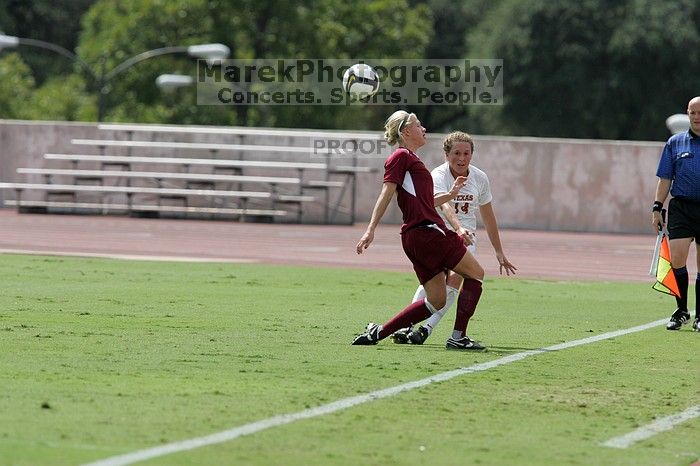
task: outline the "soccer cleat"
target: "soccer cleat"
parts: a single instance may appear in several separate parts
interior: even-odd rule
[[[690,313],[686,310],[677,309],[672,315],[669,321],[666,326],[667,330],[677,330],[681,328],[683,324],[687,323],[690,319]]]
[[[486,349],[485,347],[478,342],[473,340],[466,336],[459,339],[455,339],[451,337],[447,339],[446,346],[447,349],[464,350],[480,351]]]
[[[428,329],[423,326],[419,326],[417,329],[413,330],[408,334],[408,338],[412,344],[422,345],[427,339],[429,335]]]
[[[409,343],[409,335],[412,330],[411,326],[406,328],[401,328],[391,335],[392,340],[397,344],[405,344]]]
[[[696,317],[692,325],[693,330],[697,332],[700,332],[700,317]]]
[[[352,345],[377,345],[379,338],[379,325],[370,322],[367,326],[366,331],[361,334],[357,335],[352,342]]]

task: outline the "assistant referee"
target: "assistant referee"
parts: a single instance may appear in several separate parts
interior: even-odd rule
[[[671,263],[681,296],[676,298],[677,306],[667,325],[667,330],[677,330],[690,320],[690,313],[687,307],[689,278],[686,265],[691,243],[695,240],[697,256],[697,271],[700,272],[700,248],[698,244],[700,237],[700,95],[689,100],[687,111],[691,125],[688,131],[674,135],[667,141],[662,152],[656,174],[658,178],[655,199],[652,209],[652,224],[656,231],[659,224],[663,225],[661,211],[670,190],[671,196],[668,206],[668,226]],[[692,328],[700,333],[700,273],[698,273],[695,282],[695,318]]]

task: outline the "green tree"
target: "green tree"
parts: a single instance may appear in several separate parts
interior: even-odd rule
[[[625,18],[613,32],[608,48],[611,61],[609,107],[604,114],[607,118],[599,132],[603,135],[605,129],[612,127],[615,133],[609,135],[616,138],[667,139],[668,133],[663,122],[668,115],[685,112],[689,99],[700,94],[698,87],[700,72],[700,56],[692,51],[700,49],[700,4],[693,0],[666,1],[662,2],[647,0],[630,0],[625,12]]]
[[[422,56],[432,33],[429,8],[422,4],[410,6],[406,0],[378,0],[350,3],[335,0],[303,1],[243,0],[234,3],[213,0],[161,1],[126,0],[119,2],[101,0],[96,2],[84,17],[78,53],[99,75],[112,69],[124,60],[143,51],[174,44],[183,45],[211,42],[220,42],[230,46],[233,58],[347,58],[351,64],[354,58],[381,57],[417,58]],[[196,106],[194,89],[178,91],[179,102],[172,96],[164,96],[154,85],[155,78],[162,73],[180,72],[193,75],[196,71],[193,61],[180,57],[160,57],[139,64],[110,82],[108,98],[108,120],[153,121],[174,120],[190,123],[324,127],[375,128],[382,122],[387,110],[376,107],[323,107],[305,106],[283,107],[242,106],[226,107]],[[166,102],[173,107],[169,110],[162,106]]]
[[[458,2],[450,0],[430,0],[429,5],[433,15],[433,28],[436,32],[427,46],[425,58],[430,59],[492,58],[481,54],[481,50],[475,49],[469,50],[467,39],[472,30],[476,28],[488,14],[500,4],[502,0],[465,0]],[[469,108],[465,106],[447,105],[429,105],[421,110],[421,121],[430,131],[448,131],[454,128],[470,128],[469,121]]]
[[[0,0],[0,31],[6,34],[24,38],[36,39],[59,45],[69,50],[74,50],[77,43],[81,23],[75,19],[79,19],[95,0]],[[74,63],[64,58],[58,58],[54,52],[37,48],[21,46],[17,51],[30,68],[37,85],[41,85],[47,80],[70,73],[74,68]]]
[[[665,1],[639,0],[584,0],[577,2],[562,0],[504,0],[468,37],[470,53],[502,58],[505,66],[504,105],[496,107],[473,107],[469,109],[470,122],[474,132],[495,134],[624,139],[665,139],[668,133],[663,124],[665,117],[682,110],[688,99],[697,93],[696,84],[700,70],[697,56],[688,52],[700,46],[700,5],[693,0]]]
[[[96,99],[94,95],[85,92],[86,83],[76,74],[72,74],[65,78],[55,78],[46,82],[32,93],[25,110],[26,118],[40,120],[67,121],[94,121],[96,117]]]
[[[28,118],[28,112],[32,89],[34,88],[34,80],[28,67],[17,53],[10,53],[0,58],[0,118],[11,119],[21,119]]]
[[[179,108],[166,108],[160,91],[155,84],[155,80],[160,73],[172,73],[195,74],[195,60],[185,55],[167,55],[145,60],[108,79],[109,73],[126,60],[148,50],[175,45],[182,46],[213,42],[230,42],[221,37],[216,37],[210,4],[204,0],[152,1],[127,0],[122,2],[97,1],[82,19],[83,26],[77,53],[93,70],[92,74],[81,72],[95,94],[102,91],[108,119],[114,121],[129,121],[175,123],[211,123],[212,118],[222,124],[232,123],[228,115],[220,109],[195,109],[193,122],[191,109],[194,99],[193,92],[182,92],[180,102],[170,101]],[[197,113],[201,113],[201,118],[196,118]]]

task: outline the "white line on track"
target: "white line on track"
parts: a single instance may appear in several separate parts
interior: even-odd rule
[[[646,330],[666,323],[667,318],[641,325],[555,345],[544,348],[526,351],[467,367],[446,372],[408,383],[340,400],[294,413],[276,416],[205,436],[166,444],[104,459],[83,466],[123,466],[174,453],[181,452],[229,441],[275,427],[285,425],[300,420],[312,418],[341,411],[364,403],[393,396],[403,392],[426,386],[436,382],[442,382],[464,375],[488,370],[503,365],[518,361],[534,355],[571,348]]]
[[[50,256],[96,258],[101,258],[121,260],[161,261],[164,262],[183,262],[206,263],[258,263],[259,261],[255,259],[247,259],[243,258],[239,259],[231,258],[215,258],[165,255],[165,256],[154,255],[126,254],[90,253],[71,251],[52,251],[13,249],[0,249],[0,254],[20,254]]]
[[[613,438],[601,444],[607,447],[624,449],[637,442],[644,440],[662,432],[670,430],[676,425],[689,420],[700,416],[700,404],[689,408],[682,412],[658,419],[627,434]]]

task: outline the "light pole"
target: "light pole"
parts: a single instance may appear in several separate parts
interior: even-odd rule
[[[0,50],[24,45],[47,49],[60,54],[78,63],[90,76],[94,83],[98,93],[98,122],[103,120],[105,109],[105,102],[104,98],[108,92],[107,84],[115,77],[140,62],[158,56],[169,54],[185,53],[192,57],[213,60],[223,60],[229,56],[231,50],[226,45],[217,43],[186,46],[174,46],[158,48],[141,53],[130,58],[121,63],[108,72],[103,69],[98,74],[83,60],[72,52],[58,45],[35,39],[22,38],[0,34]]]
[[[194,84],[194,77],[186,75],[174,74],[161,74],[156,79],[156,85],[161,89],[166,92],[170,92],[178,88],[183,87],[189,86]]]
[[[690,128],[690,123],[688,115],[679,113],[680,114],[674,114],[670,116],[666,119],[666,125],[672,135],[675,134],[686,131]]]
[[[177,89],[183,87],[191,86],[196,84],[195,78],[191,76],[178,74],[161,74],[156,79],[156,85],[165,92],[172,92]],[[248,111],[248,106],[236,106],[236,110],[238,113],[240,119],[245,119]],[[264,105],[259,107],[260,113],[264,121],[268,121],[269,115],[269,107]],[[228,83],[239,92],[247,92],[244,88],[235,83]]]

